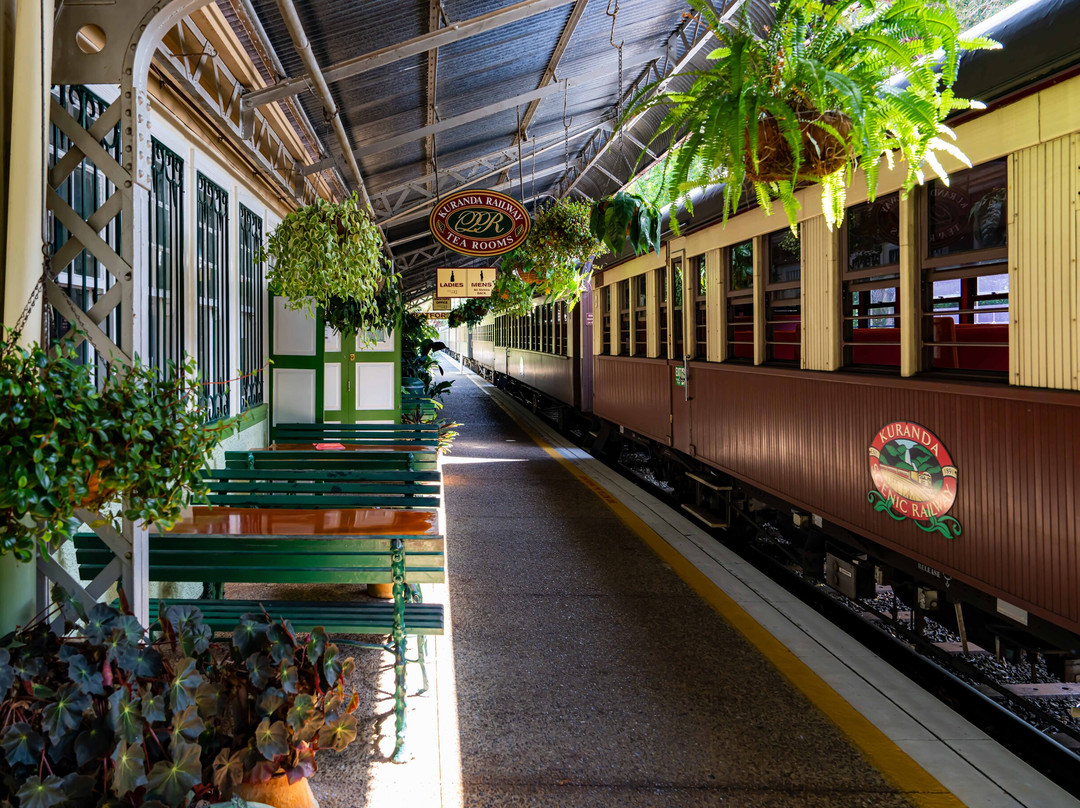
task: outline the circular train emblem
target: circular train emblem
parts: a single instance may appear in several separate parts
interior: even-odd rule
[[[954,518],[946,515],[954,503],[957,491],[958,470],[942,441],[926,428],[912,422],[898,421],[882,427],[875,436],[869,450],[870,473],[875,490],[868,492],[868,499],[875,509],[899,521],[909,519],[924,531],[941,533],[947,538],[956,538],[963,532],[960,523]]]

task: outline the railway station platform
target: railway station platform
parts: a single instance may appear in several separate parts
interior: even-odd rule
[[[410,678],[408,761],[400,766],[387,761],[392,732],[391,665],[370,655],[357,655],[360,694],[372,692],[369,678],[382,676],[382,686],[359,711],[361,738],[341,754],[325,753],[311,785],[323,808],[404,804],[445,808],[492,806],[723,806],[852,808],[856,806],[1055,806],[1080,805],[1065,793],[674,512],[560,437],[513,400],[447,359],[445,377],[455,382],[442,414],[462,424],[451,454],[442,458],[449,584],[435,588],[430,598],[448,605],[447,635],[434,639],[432,690],[413,697],[419,677]],[[337,587],[336,597],[357,596]]]

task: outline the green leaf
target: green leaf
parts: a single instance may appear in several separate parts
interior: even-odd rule
[[[144,749],[138,744],[129,744],[121,740],[117,744],[111,757],[112,763],[112,791],[116,796],[121,797],[138,788],[147,784]]]
[[[126,687],[121,687],[109,697],[108,725],[125,743],[134,744],[141,743],[143,739],[143,721],[138,698],[132,698]]]
[[[147,797],[159,799],[171,806],[178,806],[182,805],[189,790],[201,781],[202,769],[200,761],[201,747],[197,744],[178,742],[172,746],[172,761],[160,761],[152,767],[147,778]]]
[[[67,798],[62,787],[63,782],[60,777],[53,775],[47,775],[44,780],[37,776],[29,778],[19,789],[16,793],[20,808],[50,808],[65,802]]]
[[[76,684],[86,693],[98,695],[103,695],[105,691],[102,685],[102,672],[93,670],[83,654],[76,654],[69,659],[68,676],[71,681]]]
[[[197,689],[196,694],[196,702],[199,714],[204,718],[212,718],[218,716],[220,709],[221,688],[215,684],[207,682],[203,682]]]
[[[255,731],[255,739],[256,745],[259,751],[266,759],[271,760],[289,753],[288,730],[284,722],[278,721],[271,723],[269,718],[264,718]]]
[[[175,712],[183,710],[195,703],[195,698],[198,686],[203,682],[203,677],[197,672],[195,660],[189,657],[184,657],[177,662],[170,682],[169,697],[170,708]]]
[[[269,682],[271,673],[270,660],[265,654],[259,653],[253,653],[245,661],[245,665],[249,673],[249,678],[254,687],[258,688],[262,688]]]
[[[77,685],[69,683],[61,687],[54,700],[47,704],[42,711],[42,728],[49,733],[50,737],[54,742],[58,742],[59,737],[79,727],[82,721],[82,713],[91,706],[90,696],[80,691]]]
[[[335,711],[327,716],[318,734],[320,748],[330,748],[339,751],[348,746],[357,736],[357,721],[354,715],[343,712]]]
[[[204,722],[199,716],[197,705],[192,704],[178,714],[174,714],[172,721],[171,737],[174,744],[187,740],[188,741],[197,741],[199,737],[206,729]]]
[[[245,758],[247,754],[247,750],[232,751],[228,749],[221,749],[212,764],[213,782],[218,789],[228,793],[243,781],[245,770]]]
[[[261,716],[270,716],[287,703],[284,692],[280,689],[275,687],[268,687],[260,694],[255,706]]]
[[[29,724],[24,722],[18,722],[9,726],[0,737],[0,747],[4,750],[6,759],[10,765],[24,764],[31,765],[37,764],[44,746],[44,739],[39,733],[35,732]]]
[[[10,652],[5,648],[0,648],[0,702],[6,697],[7,693],[15,679],[15,672],[10,663]]]
[[[74,749],[77,765],[82,767],[95,760],[101,760],[108,756],[113,737],[103,724],[99,723],[78,734],[74,744]]]

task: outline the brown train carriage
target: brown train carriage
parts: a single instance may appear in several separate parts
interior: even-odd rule
[[[743,486],[820,517],[824,532],[880,559],[905,559],[941,585],[983,592],[979,603],[1005,625],[1038,627],[1041,620],[1080,635],[1080,291],[1080,49],[1062,33],[1080,28],[1080,2],[1034,5],[989,34],[1005,42],[1005,50],[962,62],[960,92],[992,101],[988,110],[955,122],[959,145],[976,165],[967,174],[953,162],[953,187],[919,188],[904,202],[894,197],[893,231],[869,270],[853,255],[849,230],[828,231],[814,189],[803,192],[799,248],[794,276],[781,261],[769,261],[787,223],[754,207],[719,224],[713,189],[698,199],[680,237],[667,236],[662,254],[610,261],[594,293],[594,414],[742,482]],[[948,537],[873,508],[867,450],[880,428],[898,420],[917,423],[940,437],[958,470],[956,499],[947,514],[961,524],[960,536]],[[976,219],[974,199],[1000,201],[1001,235],[996,243]],[[735,245],[751,245],[753,284],[732,284]],[[626,289],[647,290],[643,330]],[[882,172],[879,199],[898,187],[899,175]],[[892,272],[894,293],[888,301],[873,281]],[[943,241],[966,229],[976,231],[959,250]],[[937,226],[930,209],[949,210],[950,228]],[[862,203],[866,193],[855,182],[848,203]],[[682,283],[682,306],[667,292]],[[859,292],[872,307],[855,310]]]

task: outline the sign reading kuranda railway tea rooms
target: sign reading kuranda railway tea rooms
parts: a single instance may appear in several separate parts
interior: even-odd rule
[[[875,487],[866,496],[876,510],[898,521],[910,520],[923,531],[940,533],[950,539],[960,537],[962,530],[959,520],[946,515],[954,503],[957,491],[958,470],[944,445],[936,435],[920,425],[910,422],[900,421],[887,424],[878,431],[869,449],[870,473]]]
[[[510,251],[524,242],[531,225],[529,214],[522,205],[510,197],[493,191],[468,190],[454,193],[438,200],[429,217],[430,230],[438,241],[456,253],[473,256],[496,256]]]

